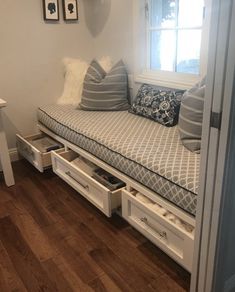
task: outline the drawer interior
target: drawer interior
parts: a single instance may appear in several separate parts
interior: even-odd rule
[[[67,151],[60,153],[60,156],[64,158],[67,161],[71,163],[71,165],[77,168],[78,168],[87,174],[87,175],[92,176],[94,170],[99,168],[97,166],[81,156],[75,152],[71,150],[68,151]]]
[[[186,222],[159,204],[153,201],[141,193],[136,190],[132,188],[131,188],[129,192],[128,193],[146,208],[154,214],[155,214],[169,223],[173,226],[181,231],[182,231],[191,237],[194,237],[195,227]]]
[[[121,188],[125,186],[125,183],[121,181],[117,178],[106,172],[101,168],[88,160],[75,152],[71,150],[60,153],[61,154],[58,155],[62,157],[72,165],[72,166],[81,170],[90,177],[108,189],[106,190],[114,191]],[[110,177],[114,178],[116,184],[110,184],[104,180],[110,178]],[[103,172],[108,175],[106,176],[104,175],[105,179],[104,178],[103,177],[99,178],[99,174]]]
[[[32,147],[37,149],[37,150],[43,154],[49,153],[50,151],[55,150],[63,149],[63,145],[50,137],[47,135],[43,133],[39,133],[34,135],[28,136],[24,138]],[[40,139],[41,139],[44,138],[44,142],[43,143],[39,143]],[[52,145],[55,147],[50,147],[50,145]],[[46,141],[47,143],[47,144],[45,143]]]

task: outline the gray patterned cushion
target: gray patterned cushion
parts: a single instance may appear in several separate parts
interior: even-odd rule
[[[84,80],[83,90],[80,108],[84,110],[103,111],[120,111],[129,109],[128,98],[128,81],[127,74],[124,63],[120,60],[107,74],[95,59],[91,63]]]
[[[177,126],[169,128],[147,119],[131,114],[126,111],[106,112],[92,111],[84,111],[75,109],[71,106],[47,105],[39,109],[38,114],[38,121],[58,135],[87,151],[106,163],[110,165],[129,176],[158,194],[191,214],[195,214],[196,210],[199,176],[200,155],[191,152],[183,146],[179,137]]]
[[[179,118],[179,131],[182,142],[184,146],[188,149],[193,152],[199,153],[201,146],[202,125],[203,117],[204,100],[205,90],[205,77],[202,81],[197,84],[192,88],[185,93],[182,100]]]
[[[172,90],[161,90],[153,86],[147,84],[143,84],[139,90],[135,100],[129,112],[149,118],[165,126],[170,127],[174,126],[177,124],[180,106],[181,99],[184,91],[180,90],[176,91]]]

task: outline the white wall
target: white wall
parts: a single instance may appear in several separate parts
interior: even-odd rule
[[[62,13],[62,7],[60,7],[60,23],[45,23],[42,14],[42,0],[31,0],[15,1],[5,0],[0,2],[0,97],[6,100],[8,105],[3,114],[9,148],[15,148],[15,134],[20,133],[24,135],[32,134],[36,129],[36,110],[39,105],[53,103],[60,96],[63,89],[63,68],[61,60],[65,56],[82,58],[88,61],[92,58],[108,55],[115,61],[122,58],[126,64],[130,74],[133,69],[133,38],[132,34],[133,22],[133,0],[79,0],[79,22],[66,24],[63,20]],[[63,1],[59,0],[60,6]]]
[[[90,60],[93,55],[93,38],[89,32],[84,17],[84,9],[82,1],[79,1],[80,7],[80,19],[79,23],[73,23],[65,24],[60,13],[61,19],[59,23],[44,23],[42,13],[42,0],[25,0],[19,1],[5,0],[0,2],[0,98],[4,99],[8,102],[8,106],[4,111],[4,123],[6,130],[9,148],[15,148],[15,133],[21,133],[25,135],[31,134],[36,129],[36,108],[40,105],[48,103],[53,103],[61,94],[63,87],[63,68],[60,60],[65,56],[77,57],[79,56],[85,59]]]
[[[129,72],[131,72],[133,68],[133,36],[132,32],[133,26],[133,0],[84,0],[85,20],[90,33],[93,38],[95,45],[95,54],[98,58],[104,55],[109,55],[115,62],[122,58],[126,65]]]

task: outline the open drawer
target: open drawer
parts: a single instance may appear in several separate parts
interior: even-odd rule
[[[16,137],[16,141],[17,147],[18,152],[41,172],[45,171],[44,170],[52,165],[51,156],[51,152],[52,151],[43,153],[32,144],[34,140],[39,138],[46,137],[47,135],[43,133],[38,133],[40,134],[29,135],[31,136],[23,137],[17,133]],[[64,150],[62,147],[61,149],[55,151],[60,152]]]
[[[121,206],[121,188],[114,191],[111,191],[106,187],[93,178],[91,174],[87,170],[76,165],[71,162],[80,157],[76,152],[70,150],[59,153],[52,151],[52,161],[53,171],[71,186],[83,196],[104,213],[106,216],[111,217],[112,213],[116,209]]]
[[[154,209],[152,209],[152,204],[145,203],[140,200],[132,193],[128,191],[123,189],[122,192],[122,216],[134,227],[160,248],[181,265],[189,271],[191,271],[192,267],[193,256],[194,242],[194,238],[193,231],[191,232],[187,231],[173,223],[165,217],[159,209],[159,213]]]

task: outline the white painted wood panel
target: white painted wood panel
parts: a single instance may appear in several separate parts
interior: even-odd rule
[[[154,243],[158,246],[164,251],[172,258],[189,271],[191,272],[193,259],[194,237],[193,233],[187,232],[169,220],[161,214],[151,208],[150,204],[145,204],[137,199],[133,194],[123,189],[122,194],[122,216],[132,225]]]
[[[2,108],[6,106],[6,102],[4,100],[0,99],[0,159],[4,175],[5,181],[7,186],[11,186],[15,184],[12,168],[9,153],[6,138],[5,132],[3,127],[2,112]]]

